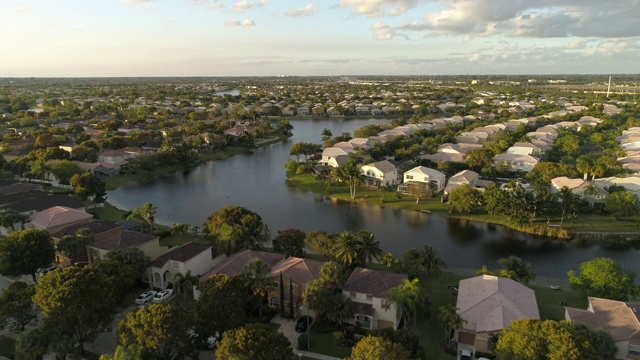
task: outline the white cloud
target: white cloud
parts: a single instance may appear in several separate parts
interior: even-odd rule
[[[34,11],[33,9],[28,7],[20,6],[15,8],[14,11],[20,13],[29,13]]]
[[[417,6],[420,0],[341,0],[339,6],[345,8],[353,8],[356,14],[366,15],[370,17],[382,17],[386,15],[395,16],[402,14]]]
[[[418,31],[440,36],[457,35],[469,38],[477,36],[505,35],[515,37],[547,38],[568,37],[582,37],[615,38],[640,36],[640,0],[619,0],[613,1],[583,0],[458,0],[454,1],[436,0],[425,0],[442,6],[441,10],[425,14],[423,20],[389,27],[397,34],[408,31]],[[355,13],[371,16],[392,16],[417,6],[421,0],[341,0],[340,6],[353,7]]]
[[[395,30],[391,28],[390,24],[379,22],[374,24],[371,28],[373,31],[373,36],[378,40],[388,40],[392,39],[395,35]]]
[[[243,12],[248,10],[254,6],[254,3],[250,1],[245,0],[241,0],[243,1],[240,1],[233,6],[233,9],[237,12]]]
[[[253,20],[249,19],[246,19],[242,20],[230,20],[226,22],[225,21],[225,25],[232,27],[243,27],[247,28],[255,26],[255,22]]]
[[[315,13],[319,8],[319,5],[318,5],[310,3],[302,7],[298,8],[294,10],[290,10],[285,12],[285,15],[293,17],[301,16],[306,15],[311,15]]]
[[[215,1],[210,4],[209,3],[208,9],[213,10],[215,10],[224,7],[224,3],[223,5],[222,1]]]
[[[151,2],[156,0],[122,0],[123,2],[128,3],[146,3]]]

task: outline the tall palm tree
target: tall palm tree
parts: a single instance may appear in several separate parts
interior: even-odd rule
[[[391,289],[389,294],[392,301],[396,302],[402,308],[404,320],[406,325],[411,317],[413,320],[413,326],[415,329],[417,314],[427,306],[428,301],[428,297],[425,289],[417,277],[412,280],[405,279],[403,284]]]
[[[445,344],[449,344],[449,337],[452,330],[456,330],[462,328],[462,327],[466,321],[457,313],[459,309],[450,303],[445,305],[438,308],[438,320],[442,323],[445,330]]]
[[[362,266],[366,265],[366,262],[373,262],[374,259],[379,260],[383,253],[383,251],[380,247],[379,241],[375,240],[376,236],[368,231],[364,230],[357,234],[358,247],[359,257],[359,261]]]
[[[579,202],[578,196],[565,186],[558,191],[557,195],[560,201],[561,211],[562,209],[561,216],[561,221],[560,226],[562,226],[567,212],[576,212],[578,205],[578,200]]]
[[[157,211],[157,207],[154,207],[152,202],[148,202],[141,207],[134,209],[128,217],[128,219],[135,220],[140,222],[148,226],[150,230],[149,231],[153,230],[155,215]]]
[[[536,274],[532,271],[531,264],[527,262],[523,262],[519,257],[511,255],[507,258],[502,258],[497,261],[502,266],[502,270],[509,274],[511,278],[516,281],[523,283],[525,285],[536,278]]]
[[[442,269],[446,267],[446,264],[442,258],[438,254],[437,250],[432,247],[427,245],[423,247],[422,254],[422,264],[427,272],[427,274],[437,274],[441,273]]]
[[[358,251],[359,247],[358,238],[349,232],[346,231],[339,234],[336,239],[334,252],[334,256],[337,262],[346,267],[350,267],[356,263],[358,258]]]
[[[580,172],[584,174],[583,179],[586,180],[594,165],[594,163],[590,156],[586,155],[582,155],[576,159],[576,169]]]
[[[261,317],[262,313],[263,298],[267,296],[269,291],[274,287],[273,282],[270,277],[270,270],[267,264],[260,259],[256,258],[252,260],[243,268],[242,273],[245,277],[253,293],[256,297],[258,305],[259,316]]]
[[[361,185],[363,181],[363,176],[360,170],[355,162],[350,161],[345,164],[332,169],[330,175],[333,181],[341,182],[346,184],[349,187],[351,199],[355,199],[357,186]]]
[[[190,269],[184,274],[179,272],[175,274],[174,279],[174,287],[184,298],[188,294],[192,295],[193,291],[193,286],[199,284],[199,276],[192,274]]]

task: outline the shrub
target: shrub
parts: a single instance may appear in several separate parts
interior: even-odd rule
[[[307,334],[303,334],[299,336],[297,342],[297,349],[300,350],[308,350],[308,336]]]

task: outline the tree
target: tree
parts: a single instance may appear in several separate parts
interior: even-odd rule
[[[368,262],[372,262],[375,260],[379,260],[382,255],[383,251],[380,247],[380,242],[375,240],[375,235],[368,231],[364,230],[357,233],[357,247],[359,255],[359,265],[364,266]]]
[[[458,309],[452,304],[447,304],[438,308],[438,320],[442,323],[445,330],[445,336],[444,340],[446,345],[450,344],[450,337],[453,330],[461,329],[466,321],[458,314]]]
[[[248,294],[248,288],[239,276],[231,277],[225,274],[216,274],[201,282],[200,287],[201,294],[196,305],[196,312],[198,316],[200,329],[200,333],[213,334],[221,334],[225,331],[236,327],[245,323],[247,315],[243,307],[246,301]]]
[[[214,237],[215,243],[220,251],[228,255],[236,252],[241,249],[249,248],[254,249],[260,248],[270,237],[269,230],[266,224],[264,224],[260,215],[245,208],[238,206],[226,206],[209,216],[203,226],[205,232]]]
[[[401,345],[404,349],[410,353],[410,359],[425,359],[425,353],[424,348],[420,342],[420,335],[415,331],[410,330],[406,328],[395,330],[392,328],[386,328],[384,329],[378,329],[372,330],[369,334],[372,336],[377,336],[391,341],[395,344]]]
[[[99,179],[89,172],[86,172],[81,174],[77,174],[71,177],[69,182],[75,193],[82,201],[86,201],[90,198],[96,203],[103,203],[106,199],[106,185],[103,180]]]
[[[574,360],[583,359],[598,359],[598,355],[586,338],[571,332],[554,320],[544,320],[520,319],[512,322],[508,329],[504,329],[495,349],[496,359],[501,360],[560,359]]]
[[[332,169],[330,175],[333,181],[344,183],[349,187],[350,195],[351,199],[355,199],[356,195],[356,190],[358,186],[362,184],[363,180],[363,174],[362,174],[354,161],[348,161],[348,162]]]
[[[341,233],[337,236],[335,246],[333,252],[335,258],[337,262],[346,267],[349,267],[355,264],[357,267],[357,263],[359,255],[359,249],[358,238],[354,235],[347,231]]]
[[[572,270],[568,272],[569,280],[572,289],[579,291],[585,297],[589,296],[622,301],[627,301],[631,298],[640,294],[640,288],[635,283],[636,274],[631,271],[623,269],[618,263],[609,258],[600,257],[580,264],[580,274],[578,275]]]
[[[332,134],[331,130],[325,128],[324,130],[323,128],[321,139],[324,143],[325,142],[331,139],[332,135]]]
[[[38,314],[38,310],[32,300],[35,290],[33,285],[29,285],[21,281],[13,281],[4,291],[0,296],[0,318],[5,324],[7,319],[11,319],[19,331],[24,331],[26,325],[37,319]]]
[[[184,274],[179,272],[174,275],[173,283],[174,287],[179,293],[183,297],[189,295],[193,300],[193,287],[199,285],[199,276],[192,274],[190,269]]]
[[[306,236],[304,232],[298,229],[289,228],[291,229],[282,230],[278,231],[278,235],[272,240],[273,249],[275,252],[284,253],[287,257],[292,256],[300,257],[303,256],[304,250],[304,243]]]
[[[186,307],[178,307],[168,304],[153,304],[126,315],[126,319],[120,322],[117,329],[119,343],[125,346],[135,345],[145,348],[154,358],[170,360],[181,360],[187,358],[197,358],[198,352],[195,342],[189,331],[193,328],[193,315]]]
[[[306,285],[303,294],[303,298],[310,308],[315,311],[318,322],[322,323],[328,320],[339,322],[349,319],[353,317],[353,310],[351,301],[343,295],[339,287],[345,280],[345,274],[344,269],[334,262],[327,262],[320,268],[320,275],[317,279]]]
[[[254,296],[256,296],[258,306],[259,316],[262,317],[263,298],[264,300],[272,288],[273,290],[273,282],[270,276],[270,269],[268,265],[258,258],[252,260],[243,268],[242,273],[248,283],[248,287],[252,290]]]
[[[412,248],[405,252],[400,260],[397,261],[395,267],[398,272],[407,274],[411,278],[417,277],[424,279],[431,274],[439,274],[446,265],[444,261],[438,254],[437,250],[432,247],[427,245],[420,249]]]
[[[25,214],[19,213],[14,210],[8,209],[10,210],[4,210],[0,211],[0,226],[15,231],[15,224],[20,223],[23,230],[24,230],[24,224],[30,220],[29,215]]]
[[[134,220],[140,222],[144,225],[148,227],[148,229],[152,231],[154,229],[155,217],[157,211],[157,207],[154,207],[152,202],[146,202],[142,207],[136,208],[130,214],[127,219]]]
[[[536,274],[532,272],[531,264],[527,262],[524,262],[518,257],[512,255],[507,258],[502,258],[497,261],[502,266],[502,270],[509,276],[506,276],[510,278],[525,285],[528,285],[529,281],[535,280]]]
[[[143,275],[151,262],[151,258],[144,253],[143,251],[136,247],[127,247],[129,248],[111,250],[106,254],[105,259],[117,263],[123,267],[130,267],[133,271],[136,277],[139,278]]]
[[[54,245],[51,237],[48,232],[44,230],[29,229],[12,232],[0,241],[0,274],[10,276],[31,275],[34,282],[36,282],[36,271],[40,268],[50,266],[54,259],[55,253]]]
[[[346,360],[405,360],[411,358],[410,353],[404,349],[401,345],[380,337],[368,336],[363,338],[354,346],[351,354]]]
[[[453,206],[458,212],[467,213],[471,212],[474,209],[479,207],[482,203],[482,196],[480,192],[468,184],[462,186],[453,190],[449,194],[449,200]]]
[[[598,356],[593,359],[606,360],[613,359],[617,351],[614,340],[608,331],[601,329],[591,329],[584,325],[565,320],[560,321],[560,325],[572,333],[587,340]]]
[[[125,347],[118,345],[115,352],[113,356],[106,354],[102,354],[98,360],[146,360],[148,356],[146,356],[146,349],[142,347],[136,345],[132,345]]]
[[[560,225],[562,226],[566,214],[569,213],[575,214],[578,209],[579,203],[579,197],[575,194],[569,189],[565,186],[558,191],[557,196],[560,201],[561,217],[561,221]]]
[[[406,325],[411,317],[413,320],[413,327],[415,329],[418,312],[422,311],[427,306],[428,298],[426,291],[419,279],[416,278],[412,280],[405,279],[403,284],[391,289],[389,292],[390,298],[397,303],[402,310],[405,318],[405,323]]]
[[[619,220],[625,217],[632,217],[640,214],[640,202],[637,197],[637,196],[630,192],[626,191],[618,191],[609,195],[606,200],[604,210],[610,213],[614,219]]]
[[[50,272],[36,285],[33,300],[40,308],[45,318],[45,324],[58,333],[73,337],[78,344],[81,353],[84,353],[84,344],[93,340],[101,333],[110,328],[113,321],[113,313],[118,302],[120,293],[119,284],[108,277],[101,271],[95,271],[88,266],[83,268],[75,267],[69,267]]]
[[[581,155],[583,156],[579,156],[576,160],[576,169],[580,172],[584,174],[584,180],[587,180],[587,176],[592,170],[595,164],[594,159],[589,155]]]
[[[86,246],[90,245],[94,240],[94,235],[86,228],[77,230],[76,235],[65,235],[56,246],[57,250],[65,253],[71,260],[73,262],[85,260],[87,251]]]
[[[293,356],[293,350],[289,341],[281,332],[272,330],[271,328],[263,324],[253,323],[234,329],[225,332],[220,342],[216,351],[216,357],[220,359],[241,359],[264,360],[270,360],[291,359]]]
[[[53,160],[48,163],[49,167],[54,176],[57,178],[60,183],[64,184],[68,184],[71,178],[75,175],[84,173],[84,170],[81,169],[80,166],[73,162],[68,160]]]
[[[468,151],[465,155],[466,163],[470,168],[478,171],[483,168],[492,166],[493,162],[493,159],[495,155],[493,151],[489,149],[485,148],[481,148]]]
[[[308,233],[305,239],[305,244],[313,251],[319,254],[324,256],[328,260],[333,259],[333,251],[335,244],[335,237],[331,235],[324,231],[319,230],[315,230]]]
[[[44,331],[40,328],[30,328],[19,335],[15,344],[15,358],[22,360],[42,360],[44,356],[48,353],[49,341]]]

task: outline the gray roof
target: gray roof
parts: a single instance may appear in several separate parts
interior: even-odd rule
[[[361,268],[357,267],[351,274],[343,286],[343,291],[363,293],[380,298],[388,298],[390,289],[401,285],[406,278],[407,280],[407,275],[389,272]]]

